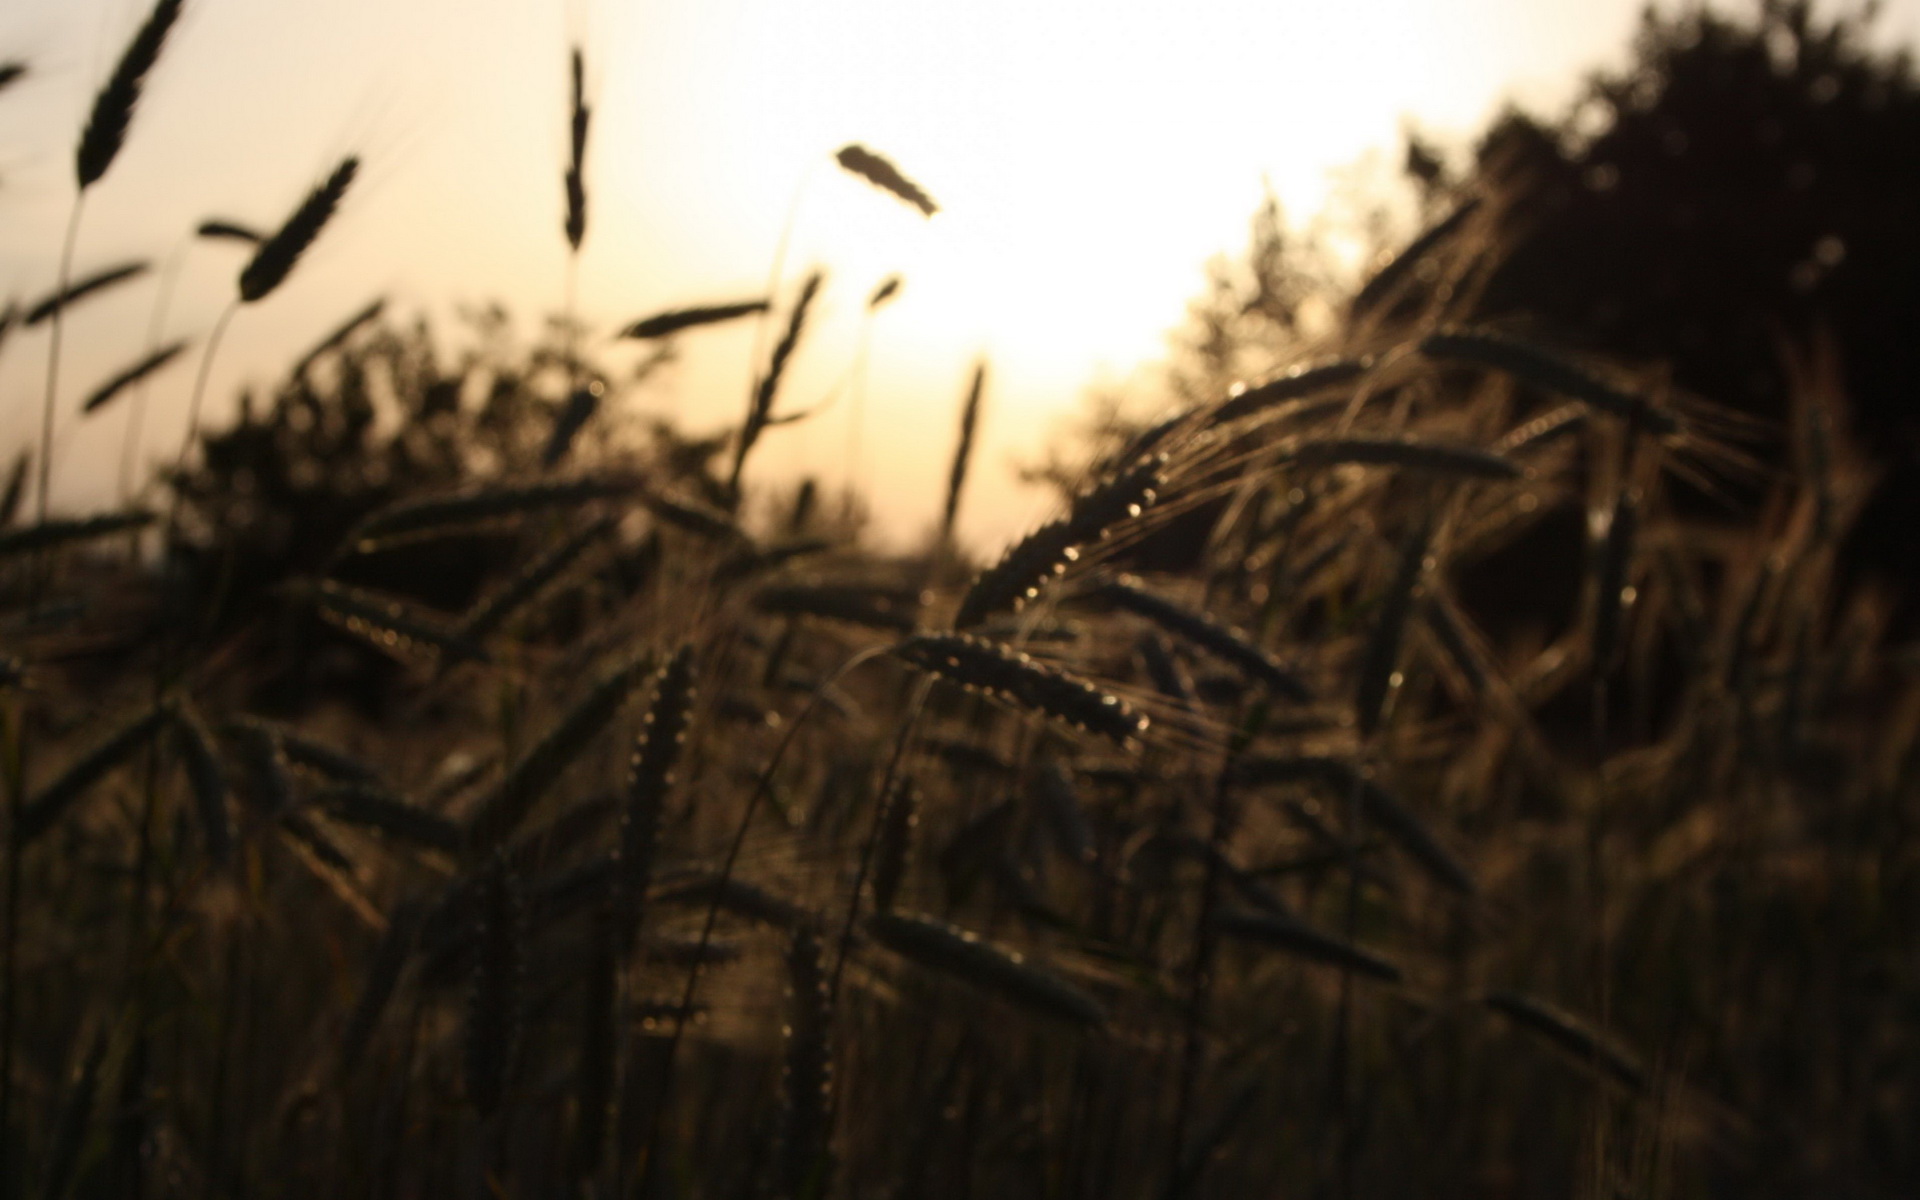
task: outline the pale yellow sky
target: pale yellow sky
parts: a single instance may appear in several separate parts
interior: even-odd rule
[[[1250,2],[783,0],[190,0],[118,162],[89,198],[78,263],[165,254],[196,221],[216,213],[270,226],[345,152],[367,163],[344,214],[280,294],[241,315],[215,373],[214,411],[225,413],[244,380],[264,381],[335,321],[380,291],[406,311],[500,298],[526,329],[562,301],[565,257],[561,221],[567,47],[583,41],[595,114],[587,168],[591,220],[580,275],[581,314],[604,330],[658,309],[759,293],[790,209],[796,213],[787,274],[825,265],[831,284],[791,379],[790,404],[825,395],[853,360],[860,305],[878,278],[898,270],[907,286],[875,326],[866,387],[865,475],[892,537],[915,537],[935,518],[967,364],[982,352],[995,364],[962,534],[983,545],[1016,533],[1045,501],[1011,483],[1011,461],[1035,457],[1096,376],[1115,377],[1158,355],[1213,254],[1239,248],[1266,177],[1296,222],[1323,206],[1331,176],[1373,149],[1391,163],[1407,120],[1444,139],[1465,139],[1509,96],[1551,111],[1567,100],[1580,71],[1624,60],[1638,0],[1262,0]],[[146,0],[11,0],[0,16],[0,56],[29,58],[35,75],[0,97],[0,296],[47,289],[72,188],[71,147],[93,92],[148,7]],[[152,292],[145,284],[73,314],[56,504],[106,503],[121,419],[109,413],[83,427],[70,415],[89,385],[141,351]],[[698,336],[668,381],[628,402],[706,428],[738,420],[749,376],[745,329]],[[845,476],[849,405],[815,421],[768,434],[749,477],[766,482],[807,466],[834,482]],[[835,170],[830,153],[857,140],[890,154],[944,206],[932,222]],[[0,358],[6,453],[32,436],[46,349],[38,335],[14,338]],[[179,334],[203,332],[231,292],[238,252],[202,245],[189,257],[174,321]],[[191,370],[176,369],[157,390],[151,452],[177,443]],[[1920,43],[1920,0],[1888,4],[1879,31],[1889,42]]]

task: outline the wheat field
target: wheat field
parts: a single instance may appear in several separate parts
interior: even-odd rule
[[[983,563],[952,542],[988,365],[962,388],[942,531],[915,554],[880,554],[837,498],[755,478],[751,451],[797,417],[780,387],[829,272],[633,321],[624,337],[663,349],[721,322],[761,321],[755,386],[736,427],[710,440],[621,417],[618,380],[569,316],[531,355],[504,354],[481,327],[455,361],[376,303],[351,317],[224,426],[201,422],[207,365],[357,200],[350,156],[269,232],[211,219],[199,232],[251,255],[209,342],[143,345],[74,412],[56,412],[62,310],[139,278],[138,264],[75,280],[4,320],[51,327],[44,415],[11,474],[0,533],[0,742],[8,808],[0,1040],[0,1188],[15,1196],[972,1197],[1901,1195],[1920,1176],[1917,661],[1887,634],[1889,597],[1846,578],[1838,552],[1870,482],[1833,375],[1807,372],[1782,462],[1762,461],[1750,419],[1673,386],[1659,364],[1606,361],[1471,316],[1506,195],[1479,194],[1372,276],[1299,362],[1238,389],[1090,439],[1055,517]],[[54,424],[137,405],[172,364],[198,364],[184,445],[110,512],[48,512]],[[104,86],[78,143],[69,264],[87,191],[120,182],[109,170],[181,3],[160,0]],[[581,253],[591,130],[575,51],[563,248]],[[881,152],[849,145],[838,164],[926,215],[937,202]],[[1731,489],[1763,497],[1749,512],[1699,502]]]

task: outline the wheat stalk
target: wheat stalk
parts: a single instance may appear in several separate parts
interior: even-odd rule
[[[324,579],[310,589],[314,603],[320,614],[390,654],[410,646],[429,646],[455,660],[487,661],[486,652],[431,616],[424,615],[398,599]]]
[[[127,721],[73,762],[70,766],[22,804],[18,813],[15,835],[23,847],[47,831],[96,783],[115,768],[127,761],[167,724],[173,710],[171,702],[163,702],[149,708]]]
[[[153,513],[138,510],[124,513],[105,514],[83,518],[44,521],[20,528],[0,531],[0,560],[85,541],[94,540],[145,527],[155,519]]]
[[[1535,386],[1582,402],[1593,408],[1664,436],[1679,431],[1678,417],[1639,394],[1623,390],[1555,351],[1494,331],[1479,329],[1447,329],[1427,335],[1419,345],[1422,355],[1444,362],[1457,362],[1497,369]]]
[[[586,224],[586,195],[583,177],[584,161],[591,111],[584,98],[584,67],[582,52],[576,47],[571,54],[571,112],[569,126],[569,159],[564,181],[566,200],[565,233],[570,249],[577,253],[583,240]]]
[[[883,279],[870,294],[865,306],[867,313],[874,312],[895,298],[903,286],[902,276],[892,274]]]
[[[121,149],[146,78],[155,65],[169,33],[184,7],[183,0],[159,0],[133,38],[96,98],[76,149],[75,162],[79,188],[84,191],[104,175]]]
[[[498,485],[399,502],[370,514],[347,540],[350,546],[364,552],[405,540],[463,531],[480,524],[557,508],[573,508],[598,500],[628,496],[640,488],[639,480],[629,477],[588,477],[570,480],[514,485]]]
[[[787,949],[788,1011],[780,1151],[780,1195],[787,1200],[804,1200],[827,1196],[831,1171],[832,1060],[831,1055],[832,1018],[821,943],[817,930],[803,924],[792,932]]]
[[[961,494],[967,475],[974,443],[986,374],[986,363],[982,361],[975,365],[967,395],[962,411],[958,438],[950,473],[940,532],[942,545],[951,542]]]
[[[1434,250],[1452,238],[1481,209],[1482,201],[1477,197],[1469,197],[1456,206],[1451,212],[1417,236],[1372,276],[1354,295],[1349,305],[1349,316],[1358,316],[1379,307],[1380,303],[1399,292],[1415,267],[1428,259]]]
[[[753,605],[758,611],[783,616],[811,616],[839,621],[874,629],[911,633],[917,624],[920,593],[882,585],[817,583],[773,585],[758,590],[753,597]]]
[[[675,880],[657,887],[649,896],[652,902],[675,907],[713,908],[784,930],[791,930],[814,919],[811,911],[760,886],[734,876],[704,872],[688,878]]]
[[[1338,796],[1358,794],[1366,819],[1389,834],[1433,880],[1460,894],[1470,896],[1477,891],[1472,874],[1409,807],[1366,771],[1343,759],[1321,756],[1303,756],[1280,758],[1244,758],[1235,766],[1238,779],[1254,785],[1316,781]]]
[[[490,850],[510,836],[559,777],[615,716],[652,669],[653,656],[643,653],[609,672],[559,719],[525,755],[509,769],[492,791],[479,802],[465,832],[469,849],[475,853]]]
[[[1514,428],[1500,438],[1491,448],[1492,452],[1503,457],[1513,458],[1534,452],[1584,428],[1587,414],[1584,406],[1577,403],[1570,403],[1550,410]]]
[[[1424,599],[1419,609],[1424,623],[1476,696],[1484,695],[1492,685],[1492,671],[1482,647],[1469,631],[1466,617],[1443,590],[1435,587]]]
[[[522,986],[525,967],[525,917],[518,883],[502,856],[496,855],[479,876],[475,907],[477,949],[465,1019],[463,1063],[467,1097],[483,1117],[491,1116],[503,1102],[521,1031]]]
[[[918,635],[891,647],[891,653],[914,666],[967,688],[995,695],[1021,707],[1037,711],[1124,744],[1144,734],[1149,721],[1119,697],[1061,669],[1045,665],[1016,650],[970,635]]]
[[[95,1030],[89,1042],[89,1048],[77,1074],[70,1085],[49,1138],[49,1146],[42,1178],[43,1195],[52,1200],[61,1200],[66,1196],[85,1145],[88,1126],[92,1121],[99,1085],[109,1046],[108,1030],[103,1027]]]
[[[1424,513],[1403,542],[1395,574],[1384,597],[1361,660],[1355,694],[1355,720],[1363,737],[1371,737],[1380,725],[1387,700],[1397,681],[1397,669],[1406,626],[1413,610],[1421,580],[1426,571],[1433,521],[1430,513]]]
[[[337,820],[377,831],[394,839],[429,849],[452,853],[458,852],[462,844],[462,831],[454,822],[433,812],[417,807],[377,785],[356,781],[332,784],[314,791],[309,802]]]
[[[243,793],[264,816],[277,820],[293,811],[296,801],[295,788],[284,747],[274,728],[258,722],[230,722],[222,729],[238,748],[250,785]]]
[[[629,937],[640,919],[640,910],[650,886],[660,825],[690,721],[695,694],[693,646],[684,643],[654,677],[654,696],[634,748],[620,826],[621,918]]]
[[[732,321],[744,317],[766,313],[769,303],[763,299],[664,311],[629,324],[618,334],[623,339],[650,340],[664,338],[684,330]]]
[[[1595,592],[1592,644],[1592,657],[1596,674],[1603,675],[1610,670],[1615,658],[1630,590],[1629,579],[1639,521],[1639,497],[1637,489],[1623,485],[1607,518],[1594,568]]]
[[[104,268],[79,280],[59,286],[52,292],[28,307],[21,322],[23,326],[31,328],[46,321],[82,300],[92,297],[119,285],[143,277],[151,268],[150,262],[139,260]]]
[[[568,1172],[581,1192],[591,1194],[585,1185],[599,1170],[606,1151],[608,1120],[616,1086],[619,1063],[618,1016],[620,1001],[621,948],[617,917],[604,905],[593,915],[584,974],[578,1057],[575,1069],[575,1109],[572,1144],[568,1156]]]
[[[956,630],[970,629],[1001,613],[1018,610],[1079,557],[1083,546],[1100,541],[1116,526],[1139,515],[1156,500],[1164,479],[1165,457],[1155,456],[1140,460],[1077,498],[1066,515],[1042,526],[1010,547],[995,565],[979,573],[962,600],[953,622]]]
[[[85,400],[81,408],[82,414],[90,414],[102,408],[127,389],[149,378],[171,363],[185,352],[189,343],[181,340],[155,350],[98,386]]]
[[[571,391],[566,402],[556,416],[540,461],[543,469],[551,470],[564,459],[576,437],[598,410],[605,386],[598,380],[589,380]]]
[[[1482,997],[1485,1004],[1531,1034],[1540,1038],[1585,1065],[1597,1068],[1631,1090],[1638,1092],[1646,1090],[1648,1079],[1645,1068],[1635,1055],[1592,1029],[1583,1022],[1560,1009],[1536,998],[1510,991],[1497,991]]]
[[[257,245],[264,239],[264,235],[255,229],[240,222],[219,218],[209,218],[201,222],[195,229],[195,235],[201,239],[233,241],[246,244]]]
[[[230,859],[232,850],[232,827],[227,807],[228,787],[225,773],[204,720],[190,702],[182,699],[171,713],[176,738],[187,773],[209,858],[218,866],[224,867]]]
[[[369,764],[333,746],[284,725],[253,717],[244,717],[228,723],[227,728],[252,727],[275,740],[291,763],[312,770],[333,781],[384,787],[381,774]]]
[[[911,780],[903,779],[889,792],[880,821],[876,843],[871,886],[876,912],[891,911],[906,873],[920,806],[920,792]]]
[[[255,303],[267,297],[282,284],[298,261],[331,219],[358,171],[359,160],[350,156],[343,160],[325,180],[314,188],[279,229],[259,243],[254,255],[239,276],[238,293],[241,303]]]
[[[480,645],[551,584],[565,574],[588,549],[611,534],[617,527],[618,521],[610,515],[599,518],[533,561],[498,588],[481,599],[457,627],[456,634],[470,642]]]
[[[775,346],[765,372],[758,381],[745,421],[737,438],[735,456],[729,479],[729,491],[737,495],[740,476],[746,457],[767,426],[780,382],[797,347],[811,307],[823,285],[824,273],[815,269],[805,280],[791,312],[785,333]]]
[[[342,1076],[350,1075],[357,1065],[397,987],[405,967],[419,944],[425,911],[418,902],[402,905],[394,911],[376,948],[364,982],[351,1009],[341,1037],[336,1071]]]
[[[1348,970],[1390,983],[1403,979],[1402,969],[1378,954],[1290,917],[1273,914],[1229,913],[1215,917],[1214,928],[1221,934]]]
[[[712,541],[738,544],[750,549],[753,545],[751,537],[727,515],[696,501],[649,490],[642,494],[641,500],[657,518],[684,531]]]
[[[1126,610],[1143,617],[1173,635],[1200,648],[1262,683],[1277,696],[1300,704],[1312,700],[1312,693],[1298,676],[1239,631],[1146,590],[1136,577],[1124,576],[1097,589],[1095,594]]]
[[[879,912],[868,918],[867,928],[874,941],[899,956],[935,972],[956,978],[1029,1010],[1085,1028],[1097,1028],[1105,1024],[1107,1014],[1099,1002],[1076,985],[1028,962],[1020,953],[994,943],[968,931],[925,917]]]
[[[1093,864],[1096,856],[1092,831],[1088,824],[1078,793],[1065,765],[1057,759],[1050,759],[1041,765],[1036,777],[1035,795],[1039,802],[1039,810],[1059,850],[1071,861],[1084,866]]]
[[[1500,455],[1474,447],[1386,438],[1347,437],[1305,440],[1285,449],[1281,460],[1303,466],[1326,466],[1352,464],[1396,466],[1403,469],[1500,481],[1518,479],[1522,473],[1518,466]]]
[[[31,450],[22,449],[16,455],[7,475],[4,488],[0,488],[0,531],[11,525],[18,516],[32,462]]]
[[[385,309],[385,297],[378,297],[354,312],[302,355],[288,373],[289,378],[299,380],[305,377],[315,362],[325,355],[343,346],[358,330],[379,318]]]
[[[889,159],[858,144],[848,144],[836,152],[835,160],[842,168],[891,194],[920,211],[923,216],[932,217],[939,207],[926,192],[905,176]]]

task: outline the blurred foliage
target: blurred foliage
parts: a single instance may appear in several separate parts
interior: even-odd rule
[[[325,339],[261,400],[243,394],[232,425],[208,427],[186,472],[170,472],[165,482],[180,496],[180,524],[168,553],[179,611],[195,612],[213,635],[249,622],[261,606],[284,605],[290,586],[331,571],[346,582],[408,597],[431,610],[460,612],[539,536],[488,528],[338,559],[351,531],[371,513],[410,497],[541,477],[552,431],[567,406],[572,380],[618,398],[671,359],[670,349],[651,354],[622,380],[576,356],[566,323],[552,320],[531,345],[517,345],[507,312],[497,305],[464,313],[464,337],[449,350],[421,320],[402,325],[379,313]],[[278,627],[281,645],[256,661],[307,667],[292,678],[262,668],[259,699],[274,706],[302,706],[342,688],[375,706],[393,678],[393,663],[309,616]],[[568,470],[645,472],[657,488],[690,487],[711,497],[719,489],[707,465],[722,443],[682,439],[664,424],[640,430],[610,401],[572,448]],[[313,654],[313,639],[333,645],[332,655]],[[323,679],[312,674],[314,663],[332,668]]]

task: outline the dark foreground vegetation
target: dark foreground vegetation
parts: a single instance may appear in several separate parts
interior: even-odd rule
[[[126,511],[70,519],[44,512],[45,456],[21,458],[0,529],[7,896],[0,1023],[0,1189],[14,1196],[1354,1197],[1902,1197],[1920,1180],[1920,663],[1900,641],[1900,572],[1858,528],[1897,488],[1898,451],[1856,440],[1847,378],[1896,378],[1874,349],[1882,283],[1819,290],[1876,255],[1875,186],[1856,175],[1844,256],[1773,262],[1782,303],[1727,284],[1690,299],[1602,258],[1619,310],[1580,312],[1548,265],[1555,228],[1600,195],[1679,185],[1623,150],[1613,176],[1593,173],[1648,115],[1763,93],[1790,110],[1916,112],[1908,75],[1787,8],[1749,26],[1695,18],[1650,24],[1638,83],[1607,90],[1615,130],[1576,143],[1516,117],[1461,177],[1416,154],[1437,224],[1345,298],[1335,327],[1302,344],[1282,259],[1256,260],[1252,298],[1213,307],[1184,408],[1097,439],[1057,517],[981,568],[940,538],[923,555],[879,557],[824,498],[751,486],[751,449],[786,419],[779,388],[821,278],[761,301],[655,315],[627,333],[662,346],[720,320],[767,319],[770,349],[742,425],[712,443],[622,426],[567,323],[531,354],[507,351],[488,321],[458,355],[368,309],[223,427],[204,429]],[[232,336],[352,200],[350,159],[272,232],[213,222],[201,233],[248,243]],[[163,2],[102,94],[78,156],[83,193],[106,178],[176,8]],[[575,95],[566,238],[581,249],[590,111]],[[849,147],[840,164],[926,213],[935,203],[880,154]],[[172,357],[159,345],[91,410],[127,404]],[[980,375],[964,407],[945,524],[962,498]],[[1273,371],[1232,393],[1205,379],[1256,353]],[[1690,312],[1759,340],[1693,339]],[[39,318],[53,323],[87,288],[65,280]],[[1645,256],[1646,221],[1620,223],[1621,254]],[[1697,125],[1670,157],[1719,152]],[[1911,420],[1879,398],[1860,427]]]

